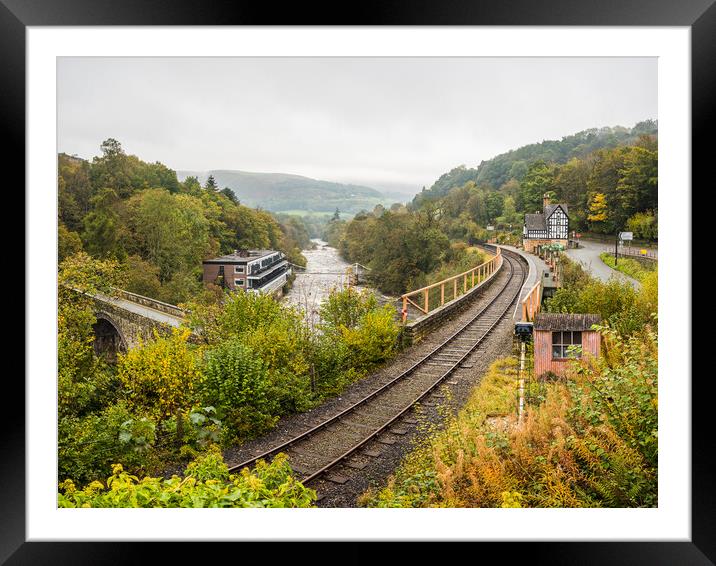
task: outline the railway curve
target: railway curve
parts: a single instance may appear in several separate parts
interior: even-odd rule
[[[512,310],[517,301],[527,275],[527,265],[519,255],[503,250],[504,264],[500,280],[486,291],[484,298],[462,316],[457,317],[447,335],[420,355],[417,360],[338,411],[326,416],[301,432],[256,453],[229,468],[232,473],[283,452],[289,456],[289,461],[300,480],[316,488],[321,497],[321,487],[327,483],[341,486],[369,465],[370,460],[381,456],[382,448],[388,448],[412,431],[418,422],[412,413],[421,404],[435,405],[443,395],[438,387],[456,375],[469,370],[480,356],[481,347],[502,321],[511,320]]]

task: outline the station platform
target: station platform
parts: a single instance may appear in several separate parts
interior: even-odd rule
[[[535,255],[528,253],[521,249],[507,245],[499,245],[502,248],[518,254],[526,260],[529,266],[529,273],[521,290],[519,300],[513,312],[513,321],[518,323],[521,319],[521,310],[520,306],[522,301],[526,296],[530,290],[541,278],[545,270],[549,270],[548,266],[542,259]]]

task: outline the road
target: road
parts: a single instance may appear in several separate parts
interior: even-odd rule
[[[607,266],[600,258],[600,253],[607,251],[613,252],[614,248],[602,243],[582,240],[578,249],[570,248],[566,250],[566,254],[573,260],[577,261],[595,277],[603,281],[607,281],[613,277],[623,281],[627,281],[636,289],[640,288],[640,283],[636,280],[626,275]]]

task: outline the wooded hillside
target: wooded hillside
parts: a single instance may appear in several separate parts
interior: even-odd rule
[[[280,220],[268,212],[250,208],[239,203],[230,190],[222,189],[211,176],[203,186],[195,177],[188,177],[180,183],[175,172],[159,162],[148,163],[133,155],[127,155],[117,140],[109,139],[101,144],[102,154],[89,161],[64,154],[58,155],[58,260],[82,250],[96,258],[120,260],[127,277],[127,290],[175,304],[192,298],[201,292],[202,260],[241,248],[269,248],[283,251],[293,263],[304,264],[300,251],[310,245],[306,227],[298,217],[284,217]]]
[[[264,208],[271,211],[280,212],[292,211],[304,213],[308,212],[330,214],[337,208],[352,215],[362,209],[371,208],[385,199],[379,191],[369,187],[325,181],[298,175],[278,173],[261,173],[232,170],[215,170],[206,172],[179,172],[179,179],[195,175],[202,183],[211,175],[220,186],[229,188],[240,201],[249,206]]]

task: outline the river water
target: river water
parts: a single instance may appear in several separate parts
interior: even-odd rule
[[[302,251],[307,260],[306,271],[294,268],[296,276],[293,286],[284,298],[285,302],[304,311],[308,324],[313,326],[318,322],[320,305],[329,295],[332,289],[341,289],[348,286],[349,280],[347,269],[350,265],[338,255],[338,251],[321,239],[312,239],[316,249]]]

